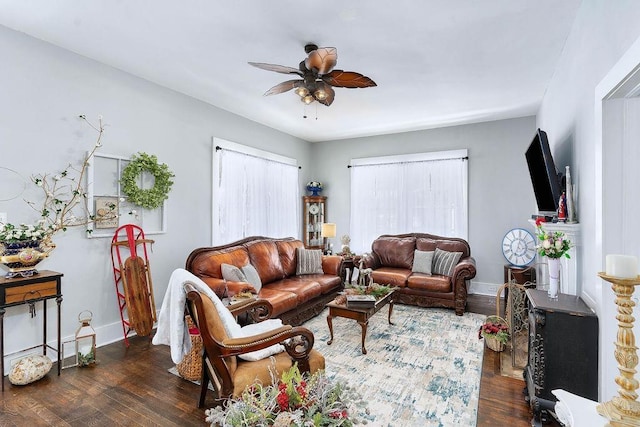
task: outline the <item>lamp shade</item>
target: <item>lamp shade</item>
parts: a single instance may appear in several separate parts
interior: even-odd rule
[[[334,223],[323,223],[322,225],[321,232],[321,236],[323,237],[332,238],[336,236],[336,224]]]

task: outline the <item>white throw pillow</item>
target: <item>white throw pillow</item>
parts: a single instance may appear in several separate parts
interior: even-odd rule
[[[11,369],[8,377],[11,384],[18,385],[25,385],[36,381],[42,378],[51,370],[52,362],[47,356],[41,355],[30,355],[19,359]]]
[[[283,325],[281,319],[269,319],[262,322],[247,325],[241,328],[241,333],[243,337],[246,337],[256,335],[276,329]],[[279,353],[285,350],[281,344],[275,344],[263,349],[240,355],[238,357],[244,360],[251,361],[257,361]]]
[[[241,270],[241,269],[233,265],[223,263],[221,266],[221,271],[223,279],[228,281],[243,282],[247,282],[247,279],[245,275]]]
[[[317,274],[323,274],[322,265],[322,250],[313,250],[301,248],[297,248],[297,260],[296,275]]]
[[[432,270],[433,274],[439,274],[447,276],[451,276],[455,267],[462,256],[462,252],[450,252],[441,250],[436,248],[434,253],[433,266]]]
[[[243,266],[241,270],[246,279],[245,281],[251,284],[256,290],[256,292],[259,292],[262,286],[262,282],[258,273],[254,266],[250,264],[246,264],[248,265]]]
[[[417,273],[421,273],[429,275],[432,275],[432,265],[433,261],[434,253],[433,251],[426,251],[414,250],[414,257],[412,271]]]

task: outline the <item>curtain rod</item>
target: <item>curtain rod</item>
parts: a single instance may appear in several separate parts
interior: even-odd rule
[[[440,159],[422,160],[407,161],[393,162],[392,161],[383,163],[360,164],[358,165],[347,165],[347,168],[355,167],[370,166],[393,165],[401,164],[418,163],[436,162],[440,161],[459,160],[465,161],[469,159],[467,155],[464,157],[456,157]]]
[[[255,158],[272,162],[285,165],[287,166],[296,167],[296,165],[293,165],[289,163],[283,162],[277,160],[269,159],[259,156],[235,150],[228,148],[224,148],[218,145],[215,146],[215,151],[219,151],[224,150],[231,152],[232,152],[246,156]],[[301,166],[297,166],[298,170],[303,168]]]

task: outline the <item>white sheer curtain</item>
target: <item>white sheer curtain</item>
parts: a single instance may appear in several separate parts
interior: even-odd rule
[[[422,232],[444,236],[467,238],[468,213],[467,150],[455,150],[445,152],[416,154],[412,155],[357,159],[351,160],[351,249],[359,253],[370,251],[373,240],[382,234],[394,234],[414,232]]]
[[[273,237],[296,237],[299,231],[298,196],[298,169],[295,159],[287,158],[225,141],[224,146],[220,147],[220,140],[215,139],[214,144],[214,164],[212,241],[213,245],[228,243],[245,237],[257,235]]]

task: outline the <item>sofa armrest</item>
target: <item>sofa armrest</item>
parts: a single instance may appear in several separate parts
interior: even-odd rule
[[[452,279],[451,277],[453,287],[455,308],[457,315],[463,315],[466,306],[467,296],[467,281],[475,277],[476,275],[476,266],[475,259],[471,257],[466,257],[461,259],[454,269]]]
[[[361,263],[363,268],[370,268],[374,270],[380,268],[381,266],[380,260],[376,254],[372,252],[373,253],[366,253],[358,257]],[[360,263],[355,266],[360,268]]]
[[[322,255],[322,269],[325,275],[327,274],[339,276],[342,269],[342,265],[343,259],[341,256],[335,255]]]

